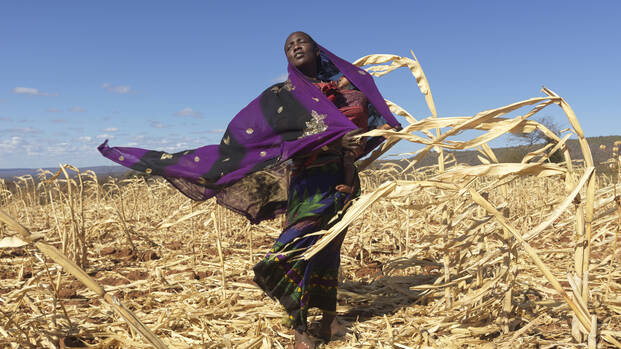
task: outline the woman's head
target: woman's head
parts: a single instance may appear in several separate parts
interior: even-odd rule
[[[303,32],[298,31],[289,35],[286,39],[284,49],[288,62],[300,70],[305,75],[309,77],[316,78],[318,71],[318,65],[320,52],[318,46],[310,36]]]

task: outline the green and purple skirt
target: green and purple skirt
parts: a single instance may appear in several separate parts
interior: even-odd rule
[[[308,260],[297,259],[301,254],[319,240],[320,236],[308,235],[321,230],[328,229],[340,219],[333,219],[355,195],[335,191],[336,185],[343,183],[343,173],[342,162],[333,162],[320,166],[308,168],[293,173],[289,187],[286,217],[286,227],[264,259],[254,266],[254,280],[269,296],[278,300],[287,312],[294,328],[300,331],[306,330],[308,309],[316,307],[324,311],[336,311],[338,273],[340,262],[340,250],[346,231],[342,233],[320,252]]]

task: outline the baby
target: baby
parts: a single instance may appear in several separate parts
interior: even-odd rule
[[[337,82],[321,82],[315,84],[342,113],[359,128],[364,132],[368,131],[368,118],[369,120],[368,100],[364,93],[354,88],[348,79],[343,75]],[[347,193],[353,193],[355,189],[355,161],[363,154],[366,143],[366,138],[358,138],[359,147],[354,150],[345,149],[343,155],[344,183],[336,186],[336,190]],[[386,130],[391,128],[387,123],[379,127]]]
[[[350,81],[344,76],[337,81],[336,86],[343,97],[335,99],[334,103],[345,116],[364,132],[368,131],[368,120],[369,116],[368,107],[368,101],[366,97],[362,92],[352,88]],[[356,169],[355,164],[356,159],[362,155],[366,144],[366,138],[359,138],[359,146],[354,150],[345,149],[343,158],[344,178],[344,184],[336,185],[336,190],[347,193],[353,193],[355,184],[354,181]]]

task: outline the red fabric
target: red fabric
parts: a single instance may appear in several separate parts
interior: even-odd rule
[[[339,93],[335,83],[332,81],[328,82],[323,82],[315,83],[315,84],[328,99],[334,103],[338,93]]]
[[[315,84],[328,99],[333,102],[342,113],[351,121],[360,128],[367,130],[368,128],[368,119],[369,115],[368,108],[368,101],[365,95],[361,91],[355,90],[347,90],[337,88],[336,83],[332,81],[330,82],[320,82]]]

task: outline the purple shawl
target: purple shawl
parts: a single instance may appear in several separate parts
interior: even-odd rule
[[[340,112],[337,107],[296,68],[289,64],[288,68],[289,78],[286,82],[271,86],[238,113],[230,122],[219,145],[207,145],[194,149],[170,154],[165,152],[129,147],[108,147],[108,139],[97,148],[103,156],[126,167],[149,174],[162,176],[188,197],[195,200],[205,200],[216,195],[218,203],[244,215],[253,223],[273,217],[284,210],[287,201],[288,167],[287,161],[297,154],[307,154],[331,143],[357,127]],[[385,123],[394,127],[399,125],[381,96],[371,76],[365,71],[341,59],[319,45],[321,60],[320,78],[326,80],[342,74],[368,98],[372,112],[369,121],[369,130]],[[365,155],[382,142],[381,136],[367,140]]]

